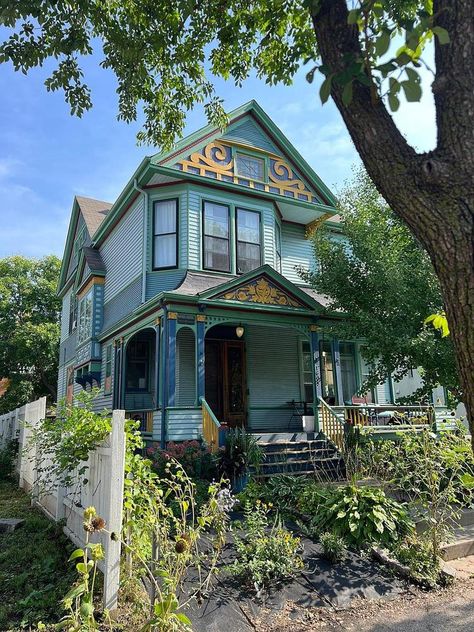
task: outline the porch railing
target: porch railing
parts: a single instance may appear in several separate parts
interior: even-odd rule
[[[319,398],[320,403],[321,425],[321,429],[326,436],[338,449],[342,451],[344,447],[344,418],[338,413],[334,407],[330,407],[322,398]]]
[[[204,440],[210,448],[211,452],[216,452],[219,447],[219,429],[221,424],[217,419],[204,397],[201,398],[202,414],[202,435]]]
[[[409,425],[427,425],[433,423],[434,419],[434,408],[431,406],[414,405],[410,406],[362,404],[361,405],[339,406],[331,406],[332,410],[340,416],[344,422],[348,422],[352,425],[366,426]]]

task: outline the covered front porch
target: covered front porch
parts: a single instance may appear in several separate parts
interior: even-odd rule
[[[207,419],[211,416],[215,423],[244,427],[251,432],[266,433],[302,432],[304,423],[317,432],[320,428],[318,409],[321,396],[329,405],[350,403],[360,387],[362,376],[359,343],[341,342],[330,337],[325,330],[325,321],[320,317],[321,307],[309,293],[291,283],[273,270],[264,268],[190,297],[180,293],[186,286],[168,294],[152,323],[138,325],[124,340],[119,350],[121,357],[121,400],[129,413],[140,420],[145,437],[162,442],[203,438]]]

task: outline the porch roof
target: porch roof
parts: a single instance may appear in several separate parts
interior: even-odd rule
[[[188,270],[181,284],[174,290],[167,292],[167,294],[173,294],[198,297],[204,299],[223,299],[220,295],[224,291],[242,286],[252,280],[265,277],[275,282],[304,303],[306,308],[326,308],[329,302],[327,297],[318,293],[311,288],[296,285],[271,267],[266,264],[248,273],[241,275],[218,275],[211,273],[192,271]]]

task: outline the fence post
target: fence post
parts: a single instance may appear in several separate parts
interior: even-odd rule
[[[111,450],[110,492],[108,496],[109,505],[107,509],[108,523],[107,528],[110,533],[115,533],[117,537],[113,539],[109,536],[106,540],[105,547],[104,574],[104,593],[103,597],[104,607],[111,610],[117,607],[120,576],[120,564],[121,546],[120,542],[122,522],[125,454],[125,410],[114,410],[112,418],[112,429],[110,438]]]

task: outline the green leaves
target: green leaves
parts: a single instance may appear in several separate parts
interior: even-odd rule
[[[437,36],[438,40],[441,45],[445,45],[450,43],[450,37],[448,31],[442,27],[438,26],[434,26],[431,31]]]
[[[432,314],[424,320],[424,324],[426,325],[431,323],[434,328],[435,329],[440,331],[443,338],[449,336],[450,332],[448,322],[446,316],[444,312],[439,312],[441,313]]]

